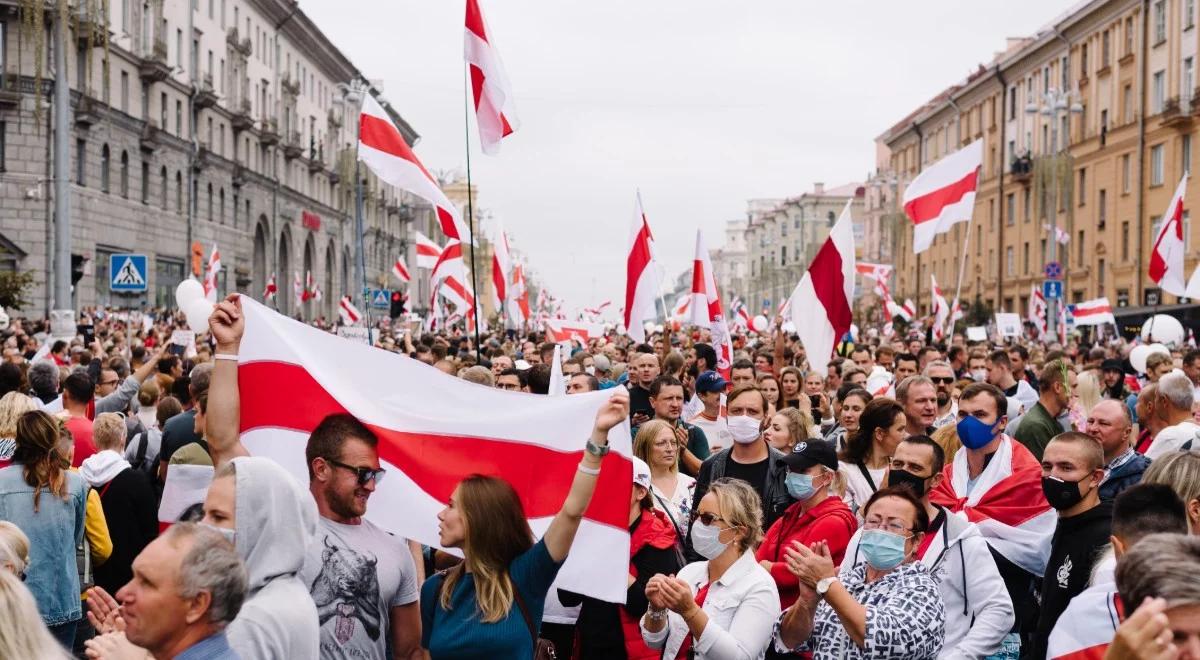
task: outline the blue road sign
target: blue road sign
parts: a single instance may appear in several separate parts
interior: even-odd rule
[[[372,308],[381,309],[390,309],[391,290],[385,289],[374,289],[368,288],[366,292],[369,303]]]
[[[1046,279],[1051,280],[1056,280],[1061,278],[1063,274],[1063,271],[1061,263],[1057,261],[1051,261],[1046,264],[1044,268],[1044,274]]]
[[[1045,280],[1042,285],[1042,290],[1044,298],[1048,300],[1053,299],[1061,299],[1063,295],[1063,282],[1060,280]]]
[[[109,266],[110,279],[110,290],[116,292],[143,292],[147,290],[147,256],[143,254],[111,254]]]

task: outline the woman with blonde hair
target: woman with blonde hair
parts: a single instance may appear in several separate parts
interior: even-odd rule
[[[23,579],[26,568],[29,563],[29,539],[21,529],[9,521],[0,521],[0,567]]]
[[[641,425],[633,442],[633,454],[650,465],[652,486],[651,490],[654,506],[664,512],[671,521],[680,539],[686,534],[690,518],[695,479],[679,472],[679,442],[670,424],[666,421],[655,419]]]
[[[722,478],[713,482],[699,503],[690,534],[693,549],[706,560],[687,564],[675,577],[659,574],[649,579],[645,592],[650,606],[640,622],[643,640],[650,649],[663,649],[662,658],[694,657],[698,660],[713,660],[729,658],[762,658],[771,640],[772,630],[781,610],[778,590],[773,577],[755,560],[754,549],[763,538],[762,513],[758,491],[742,480]]]
[[[438,514],[439,541],[443,547],[459,549],[465,557],[460,564],[427,580],[421,590],[422,645],[431,659],[467,657],[533,658],[538,630],[549,588],[570,550],[585,510],[591,501],[600,471],[601,457],[608,453],[608,431],[628,419],[628,396],[616,393],[597,413],[595,423],[563,505],[540,540],[536,544],[520,499],[512,485],[496,476],[472,475],[458,483],[450,497],[448,506]]]
[[[784,408],[769,416],[769,422],[763,434],[770,445],[784,454],[791,452],[798,442],[809,439],[812,422],[808,412],[794,408]]]
[[[1200,450],[1186,450],[1170,452],[1155,459],[1145,471],[1141,483],[1154,483],[1165,484],[1171,487],[1184,503],[1191,535],[1200,535]]]
[[[17,420],[25,413],[39,408],[36,400],[20,392],[12,391],[0,398],[0,467],[5,467],[10,463],[16,446],[15,439]]]
[[[957,434],[957,424],[947,424],[935,430],[930,438],[941,447],[945,456],[945,464],[949,465],[953,463],[954,457],[962,447],[961,440]]]
[[[30,591],[15,574],[0,570],[0,610],[5,614],[0,619],[0,658],[24,658],[42,660],[70,660],[72,657],[50,632],[40,618],[38,605]]]

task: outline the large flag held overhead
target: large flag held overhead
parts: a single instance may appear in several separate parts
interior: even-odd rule
[[[950,307],[932,272],[931,273],[931,287],[932,303],[931,308],[934,319],[933,330],[932,334],[935,341],[943,339],[945,335],[945,329],[946,323],[950,315]]]
[[[417,268],[428,269],[434,268],[442,252],[442,247],[432,240],[420,232],[414,232],[414,238],[416,257],[416,264]]]
[[[577,340],[581,345],[586,346],[589,340],[602,337],[604,333],[603,326],[597,323],[574,322],[558,319],[546,319],[544,323],[546,328],[546,339],[558,343],[566,343]]]
[[[624,320],[629,336],[640,343],[645,341],[644,322],[656,318],[655,303],[661,282],[661,278],[654,264],[653,239],[643,208],[639,192],[635,202],[635,212],[627,252],[626,289]]]
[[[856,268],[851,203],[848,202],[786,304],[792,321],[805,348],[811,369],[824,373],[837,341],[849,331],[852,323],[852,301]]]
[[[1044,338],[1048,328],[1048,323],[1047,314],[1048,306],[1042,291],[1035,285],[1031,285],[1031,292],[1029,300],[1029,304],[1027,320],[1033,324],[1037,332],[1037,337],[1040,339]]]
[[[464,55],[469,71],[482,150],[489,155],[498,154],[501,140],[514,132],[519,126],[515,111],[512,89],[477,0],[467,0],[466,11]]]
[[[982,161],[983,147],[982,139],[976,141],[949,155],[926,169],[904,189],[903,206],[906,214],[914,224],[913,249],[918,255],[930,246],[935,236],[948,231],[956,223],[971,220],[975,201],[978,173]]]
[[[468,226],[455,206],[445,195],[435,180],[421,163],[387,114],[370,93],[364,93],[360,119],[358,158],[377,176],[386,183],[416,195],[432,204],[443,233],[448,237],[469,243],[471,239]]]
[[[1076,326],[1099,325],[1107,323],[1116,325],[1115,318],[1111,305],[1106,296],[1076,304],[1073,315]]]
[[[411,276],[409,271],[402,258],[398,256],[392,267],[392,274],[400,281],[406,283],[411,282]]]
[[[612,393],[599,392],[560,397],[546,397],[482,387],[439,372],[415,360],[338,337],[287,318],[244,296],[245,334],[240,346],[238,374],[241,402],[240,437],[251,454],[273,458],[302,483],[308,478],[304,450],[310,432],[329,414],[349,412],[378,435],[378,454],[388,478],[378,482],[367,518],[392,533],[433,546],[438,546],[438,516],[458,482],[472,473],[501,476],[516,489],[534,533],[540,537],[562,505],[583,454],[583,441],[592,431],[596,413]],[[558,586],[612,602],[624,603],[629,566],[627,529],[631,483],[631,438],[628,424],[620,424],[609,432],[610,453],[605,458],[593,499],[584,516],[571,551],[558,577]]]
[[[493,287],[492,292],[494,308],[503,312],[505,302],[508,300],[508,283],[512,268],[510,252],[507,236],[502,227],[497,223],[496,234],[493,238],[492,245],[493,257],[491,271]]]
[[[1187,296],[1187,275],[1184,270],[1185,242],[1183,221],[1184,203],[1188,175],[1185,171],[1163,216],[1161,227],[1152,249],[1149,267],[1149,277],[1166,292],[1178,296]]]
[[[693,263],[693,276],[691,294],[692,324],[709,328],[712,336],[712,344],[717,356],[717,371],[726,379],[730,378],[733,348],[727,321],[723,311],[721,302],[710,257],[703,239],[702,231],[698,230],[695,255]]]

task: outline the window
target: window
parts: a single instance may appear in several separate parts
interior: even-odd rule
[[[1150,186],[1162,185],[1164,178],[1164,146],[1161,144],[1151,147],[1151,179]]]
[[[1101,46],[1102,46],[1101,59],[1101,66],[1102,68],[1110,66],[1111,47],[1110,44],[1110,31],[1105,29],[1102,33]]]
[[[165,211],[168,210],[169,200],[169,175],[166,166],[163,166],[160,171],[160,201],[161,209]]]
[[[1079,181],[1077,194],[1079,206],[1086,206],[1087,190],[1086,185],[1087,181],[1086,176],[1086,168],[1080,168],[1078,178]]]
[[[165,131],[168,129],[168,98],[165,92],[160,95],[160,110],[159,127]]]
[[[120,167],[120,193],[122,197],[127,198],[129,197],[129,157],[127,151],[122,151]]]
[[[786,245],[780,247],[780,266],[787,266],[787,250]]]
[[[129,104],[129,75],[127,71],[122,71],[120,77],[120,110],[127,113]]]
[[[1153,9],[1153,25],[1154,45],[1157,45],[1166,40],[1166,0],[1156,0]]]
[[[182,29],[177,29],[176,34],[175,61],[175,66],[181,69],[184,67],[183,58],[184,53],[183,48],[183,36]]]
[[[1126,221],[1122,223],[1121,229],[1120,248],[1122,262],[1129,262],[1129,237],[1130,223]]]
[[[184,185],[181,171],[177,171],[175,177],[176,201],[176,212],[181,215],[184,211],[184,203],[183,199]]]
[[[141,203],[145,204],[149,204],[150,192],[150,165],[148,161],[142,161],[141,166]]]
[[[214,0],[208,0],[208,17],[211,21],[215,18],[214,7]]]
[[[1194,57],[1188,57],[1183,60],[1181,89],[1180,92],[1181,104],[1186,105],[1190,103],[1194,88]]]
[[[178,137],[184,137],[183,128],[183,121],[182,102],[177,99],[175,106],[175,132]]]
[[[1184,134],[1181,139],[1181,172],[1190,172],[1191,148],[1192,145],[1191,134]]]
[[[1047,239],[1044,238],[1040,240],[1040,251],[1039,255],[1040,263],[1047,263]]]
[[[1134,117],[1134,108],[1133,103],[1132,88],[1131,84],[1126,84],[1123,88],[1122,98],[1123,108],[1123,121],[1127,123],[1133,121]]]
[[[1131,156],[1128,154],[1124,154],[1121,159],[1121,164],[1122,190],[1123,194],[1128,194],[1130,191],[1131,179]]]
[[[1015,86],[1009,88],[1008,99],[1009,104],[1008,111],[1008,120],[1015,120],[1017,112],[1017,90]]]
[[[225,220],[225,200],[226,200],[224,188],[223,187],[219,189],[218,199],[219,203],[218,210],[218,219],[221,224],[224,224]]]
[[[1103,230],[1106,225],[1107,203],[1106,189],[1100,189],[1098,192],[1097,228]]]
[[[1152,80],[1151,114],[1160,114],[1163,110],[1165,99],[1165,72],[1160,70],[1154,73]]]
[[[80,186],[86,186],[86,141],[82,139],[76,139],[76,152],[75,156],[76,166],[76,184]]]
[[[1023,245],[1023,273],[1027,275],[1030,271],[1030,245],[1027,240]]]
[[[104,144],[101,151],[100,172],[100,179],[101,191],[105,193],[110,193],[110,150],[108,145]]]
[[[221,0],[220,5],[220,24],[223,31],[226,27],[226,0]]]
[[[1077,232],[1077,240],[1076,244],[1077,250],[1077,263],[1082,266],[1085,262],[1085,233],[1082,229]]]
[[[1194,26],[1195,22],[1195,0],[1184,0],[1183,5],[1183,25],[1185,30]]]
[[[207,184],[207,203],[208,219],[211,223],[214,219],[214,199],[212,182]]]
[[[1097,296],[1103,297],[1105,294],[1106,260],[1103,258],[1098,258],[1097,277]]]
[[[996,274],[998,264],[995,258],[995,250],[990,248],[988,249],[987,273],[989,277],[994,277]]]
[[[1006,248],[1006,275],[1010,276],[1015,274],[1014,261],[1014,249],[1011,245]]]
[[[1023,205],[1024,209],[1023,220],[1024,223],[1028,223],[1032,220],[1031,205],[1031,193],[1029,188],[1026,188],[1023,192]],[[1043,214],[1044,216],[1044,209]]]
[[[1009,193],[1006,197],[1006,226],[1015,226],[1015,221],[1016,206],[1015,199],[1015,194]]]
[[[1080,77],[1087,78],[1089,70],[1088,63],[1088,44],[1085,42],[1081,44],[1080,51]],[[1062,88],[1065,89],[1069,88],[1067,81],[1067,73],[1064,65]]]

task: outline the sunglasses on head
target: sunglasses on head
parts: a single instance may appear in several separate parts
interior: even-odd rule
[[[357,478],[357,482],[359,486],[365,486],[368,482],[373,481],[377,484],[381,482],[386,472],[383,468],[375,469],[367,467],[356,467],[328,458],[323,459],[333,466],[348,470],[355,473]]]

